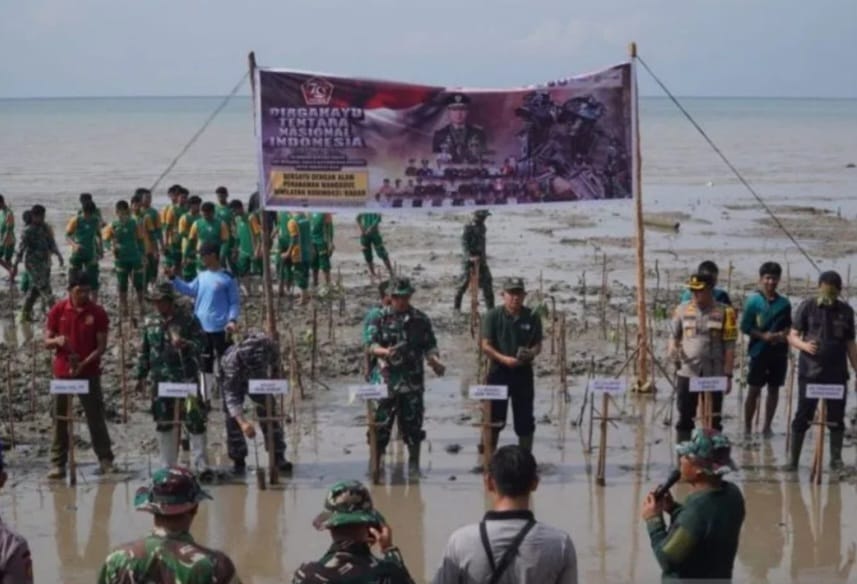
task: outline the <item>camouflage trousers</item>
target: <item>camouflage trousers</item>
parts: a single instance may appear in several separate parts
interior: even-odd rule
[[[161,397],[157,397],[157,383],[151,381],[149,385],[152,398],[151,412],[158,432],[169,432],[173,427],[175,407],[179,407],[179,419],[186,431],[190,434],[196,435],[205,433],[206,429],[207,415],[209,407],[205,402],[196,396],[183,399]]]
[[[424,387],[418,390],[403,392],[392,392],[390,398],[379,400],[375,413],[375,419],[378,450],[382,453],[390,441],[393,425],[397,418],[400,431],[404,442],[407,446],[417,445],[424,440],[426,435],[423,430],[424,410]]]
[[[479,263],[479,285],[484,296],[486,308],[490,309],[494,307],[494,297],[492,276],[489,268],[486,262]],[[462,303],[463,297],[470,285],[473,263],[468,261],[462,261],[462,273],[459,278],[459,285],[456,291],[454,305],[456,309],[460,309]]]
[[[31,315],[34,306],[37,299],[41,297],[42,301],[46,308],[50,308],[54,302],[54,297],[52,292],[50,280],[51,274],[51,258],[49,256],[41,261],[34,261],[28,260],[25,264],[26,269],[30,277],[30,286],[24,299],[23,312],[26,315]]]
[[[265,450],[268,450],[270,441],[273,441],[275,460],[279,461],[285,458],[286,447],[282,425],[279,421],[261,421],[260,425],[263,433]],[[227,447],[228,457],[234,461],[243,461],[248,455],[248,448],[246,438],[235,422],[235,431],[230,431],[230,425],[227,426]],[[266,396],[260,395],[249,395],[254,405],[257,419],[263,419],[268,417],[266,406]],[[272,416],[276,416],[278,412],[272,396]],[[234,421],[227,413],[227,419]],[[273,437],[268,436],[273,430]]]

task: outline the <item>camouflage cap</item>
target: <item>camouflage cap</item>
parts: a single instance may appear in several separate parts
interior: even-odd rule
[[[480,219],[484,220],[486,217],[493,215],[489,209],[478,209],[473,212],[473,217],[476,219]]]
[[[503,290],[507,292],[513,292],[517,291],[524,292],[526,291],[524,281],[522,278],[516,277],[510,277],[512,278],[507,278],[504,284]]]
[[[390,285],[389,292],[390,296],[409,296],[414,293],[414,289],[409,279],[407,278],[397,278],[392,281]]]
[[[730,456],[731,452],[731,444],[728,438],[715,429],[694,429],[690,440],[681,443],[676,446],[676,450],[679,456],[687,457],[705,473],[714,476],[720,476],[737,469]]]
[[[313,525],[319,530],[327,529],[349,525],[380,525],[385,523],[383,516],[375,509],[368,489],[360,481],[352,480],[338,482],[329,489],[324,502],[324,511],[315,518]]]
[[[210,494],[203,490],[193,473],[184,467],[171,466],[157,471],[152,475],[151,482],[149,486],[139,488],[135,495],[134,503],[137,510],[149,512],[156,515],[179,515],[187,512],[197,506],[200,501],[211,498]]]
[[[150,301],[168,300],[175,301],[176,297],[176,293],[173,284],[167,281],[157,283],[153,291],[147,294],[146,295],[146,299]]]

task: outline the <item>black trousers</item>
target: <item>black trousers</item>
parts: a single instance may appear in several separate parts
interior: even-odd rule
[[[511,399],[513,412],[513,426],[517,436],[532,436],[535,430],[534,409],[534,374],[531,366],[510,368],[494,364],[486,380],[489,385],[508,385],[508,400],[491,400],[491,407],[492,423],[502,422],[504,426],[494,429],[498,431],[504,427],[507,417],[509,399]]]
[[[810,427],[814,418],[819,399],[806,398],[806,390],[808,383],[816,383],[805,379],[798,379],[799,394],[797,410],[792,423],[792,433],[805,433]],[[841,384],[846,386],[842,400],[825,400],[827,427],[832,431],[845,429],[844,420],[848,390],[846,381]]]
[[[678,412],[678,419],[674,428],[680,432],[691,432],[695,427],[694,419],[696,415],[697,407],[700,393],[690,393],[690,378],[678,375],[676,389],[676,404]],[[722,411],[723,393],[715,392],[711,392],[713,416],[712,424],[715,429],[722,430]]]
[[[234,461],[244,461],[248,454],[247,442],[237,423],[230,417],[227,411],[227,452],[230,459]],[[273,442],[275,460],[279,461],[285,458],[286,445],[284,439],[283,429],[280,422],[271,420],[260,422],[264,440],[264,446],[267,451],[269,444],[269,432],[273,431],[272,443]],[[266,395],[249,395],[255,407],[257,418],[262,419],[269,417],[266,406]],[[276,417],[277,413],[275,398],[271,397],[272,407],[271,415]],[[237,433],[230,432],[229,420],[237,427]]]
[[[202,357],[202,369],[204,373],[214,374],[215,380],[219,380],[221,376],[220,367],[220,361],[227,348],[232,344],[225,331],[205,333],[206,342]],[[224,413],[226,427],[228,456],[234,461],[243,461],[247,453],[245,438],[236,420],[230,416],[224,399],[222,403],[222,409]],[[238,444],[243,445],[243,456],[241,450]],[[212,394],[209,388],[209,400]]]

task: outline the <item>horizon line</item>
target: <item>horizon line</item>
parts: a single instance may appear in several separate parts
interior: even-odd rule
[[[175,95],[157,94],[159,95],[75,95],[53,96],[0,96],[0,101],[75,100],[148,99],[221,99],[227,96],[214,94],[179,94]],[[857,100],[857,95],[851,96],[785,96],[763,95],[675,95],[680,99],[713,99],[736,100],[740,99],[751,100],[799,100],[850,101]],[[664,94],[639,94],[639,98],[648,99],[655,98],[670,99]],[[252,95],[248,93],[240,93],[232,97],[248,98]]]

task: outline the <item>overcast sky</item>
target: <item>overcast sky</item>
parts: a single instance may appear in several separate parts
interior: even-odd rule
[[[496,87],[524,85],[597,69],[626,59],[628,41],[637,40],[640,53],[673,91],[681,95],[724,96],[784,96],[857,97],[857,0],[456,0],[37,0],[0,0],[0,97],[62,96],[215,95],[226,94],[245,69],[247,51],[254,49],[261,65],[461,86]],[[642,70],[639,76],[642,94],[658,94]]]

